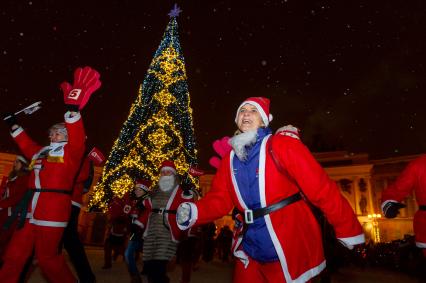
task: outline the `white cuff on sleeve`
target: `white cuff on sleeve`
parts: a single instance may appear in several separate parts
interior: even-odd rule
[[[349,249],[353,250],[354,245],[365,243],[365,238],[364,234],[359,234],[359,235],[351,237],[343,238],[338,238],[338,239],[343,245]]]
[[[17,137],[18,135],[24,131],[25,130],[21,127],[18,128],[12,132],[10,133],[13,138]]]
[[[384,201],[381,205],[381,209],[383,213],[385,213],[384,209],[385,205],[391,202],[392,203],[399,203],[398,201],[394,200],[388,200]]]
[[[77,122],[81,117],[81,116],[80,112],[76,112],[76,114],[75,115],[71,117],[71,112],[69,111],[67,111],[64,116],[65,120],[65,122],[71,124]]]
[[[137,219],[136,218],[133,222],[133,224],[134,224],[140,227],[140,228],[144,229],[144,224]]]

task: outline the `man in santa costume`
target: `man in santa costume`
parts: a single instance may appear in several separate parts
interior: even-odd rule
[[[89,67],[77,69],[74,74],[74,82],[72,86],[66,82],[61,85],[67,111],[64,116],[66,122],[53,125],[49,130],[50,145],[43,147],[31,140],[22,127],[18,126],[13,115],[5,121],[11,126],[11,134],[25,156],[31,160],[30,167],[31,171],[28,186],[30,191],[28,210],[24,213],[27,217],[22,228],[15,230],[4,257],[4,264],[0,270],[0,282],[13,283],[17,282],[24,265],[34,250],[35,255],[41,270],[49,282],[62,283],[75,283],[76,279],[67,265],[64,258],[58,251],[59,245],[70,216],[71,206],[71,190],[83,156],[85,147],[85,133],[80,111],[88,101],[92,93],[100,87],[99,73]]]
[[[261,97],[252,97],[245,100],[238,108],[235,120],[238,128],[237,134],[230,140],[233,150],[224,157],[212,182],[211,190],[197,203],[184,203],[178,208],[177,217],[179,228],[186,229],[192,226],[207,223],[228,214],[234,206],[240,211],[244,222],[244,228],[233,248],[234,255],[238,258],[234,273],[234,282],[306,282],[321,272],[326,267],[321,240],[321,230],[304,197],[322,210],[334,228],[337,238],[349,248],[364,242],[364,236],[360,225],[350,205],[340,193],[336,184],[330,179],[295,133],[290,131],[281,131],[273,136],[268,126],[273,117],[269,112],[269,99]]]
[[[144,234],[143,254],[144,272],[147,276],[150,283],[168,283],[169,279],[167,275],[167,266],[176,253],[177,247],[177,243],[185,237],[187,233],[182,231],[177,227],[176,218],[176,210],[179,205],[184,202],[192,202],[194,197],[193,191],[183,190],[179,183],[176,168],[172,161],[164,161],[160,168],[160,176],[158,185],[158,189],[154,190],[150,197],[144,200],[144,205],[145,209],[139,220],[142,225],[145,229]]]
[[[27,191],[28,189],[28,179],[29,175],[28,162],[22,155],[18,155],[13,164],[13,168],[9,175],[3,178],[0,188],[0,230],[1,228],[0,237],[0,262],[6,247],[12,235],[15,228],[15,223],[9,223],[8,219],[12,214],[15,207],[21,200]]]
[[[414,191],[419,210],[415,213],[413,222],[416,244],[416,246],[422,250],[423,256],[422,263],[420,264],[419,273],[420,278],[425,282],[426,258],[426,155],[423,155],[418,158],[410,162],[394,183],[385,189],[382,193],[382,203],[381,207],[384,214],[387,218],[395,218],[400,211],[398,210],[406,206],[402,202],[410,193]]]

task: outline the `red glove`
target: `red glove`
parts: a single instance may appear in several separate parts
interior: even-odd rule
[[[220,157],[214,156],[209,160],[209,164],[215,168],[218,169],[220,165],[221,159],[222,158],[232,150],[232,148],[229,142],[230,137],[226,136],[221,139],[216,140],[212,143],[213,147],[216,152]]]
[[[63,92],[64,96],[64,101],[67,106],[71,106],[68,110],[81,110],[85,106],[89,99],[92,93],[98,89],[101,85],[101,81],[99,79],[100,76],[98,72],[90,67],[87,66],[83,68],[77,68],[74,73],[74,82],[72,86],[67,82],[63,82],[60,86]]]
[[[94,165],[99,166],[103,164],[105,160],[105,158],[101,151],[95,147],[89,152],[88,157],[89,159],[93,161]]]

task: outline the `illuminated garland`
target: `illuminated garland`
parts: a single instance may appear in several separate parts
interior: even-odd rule
[[[184,60],[180,47],[178,35],[176,18],[172,17],[167,27],[160,45],[155,54],[139,92],[138,96],[131,108],[127,120],[124,124],[119,136],[115,142],[109,157],[105,165],[101,179],[95,187],[89,202],[89,209],[97,209],[106,210],[109,202],[114,196],[121,197],[133,188],[134,180],[139,178],[150,179],[154,184],[158,182],[159,173],[158,169],[163,160],[171,160],[175,162],[178,174],[182,176],[185,183],[195,185],[198,189],[198,179],[191,176],[187,173],[190,167],[197,164],[197,154],[190,103]]]

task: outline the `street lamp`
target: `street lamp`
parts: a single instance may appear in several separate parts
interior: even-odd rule
[[[377,214],[373,213],[375,214],[368,214],[368,219],[370,219],[372,224],[372,238],[375,243],[381,242],[380,241],[380,233],[379,229],[378,222],[377,220],[381,218],[381,214]]]

